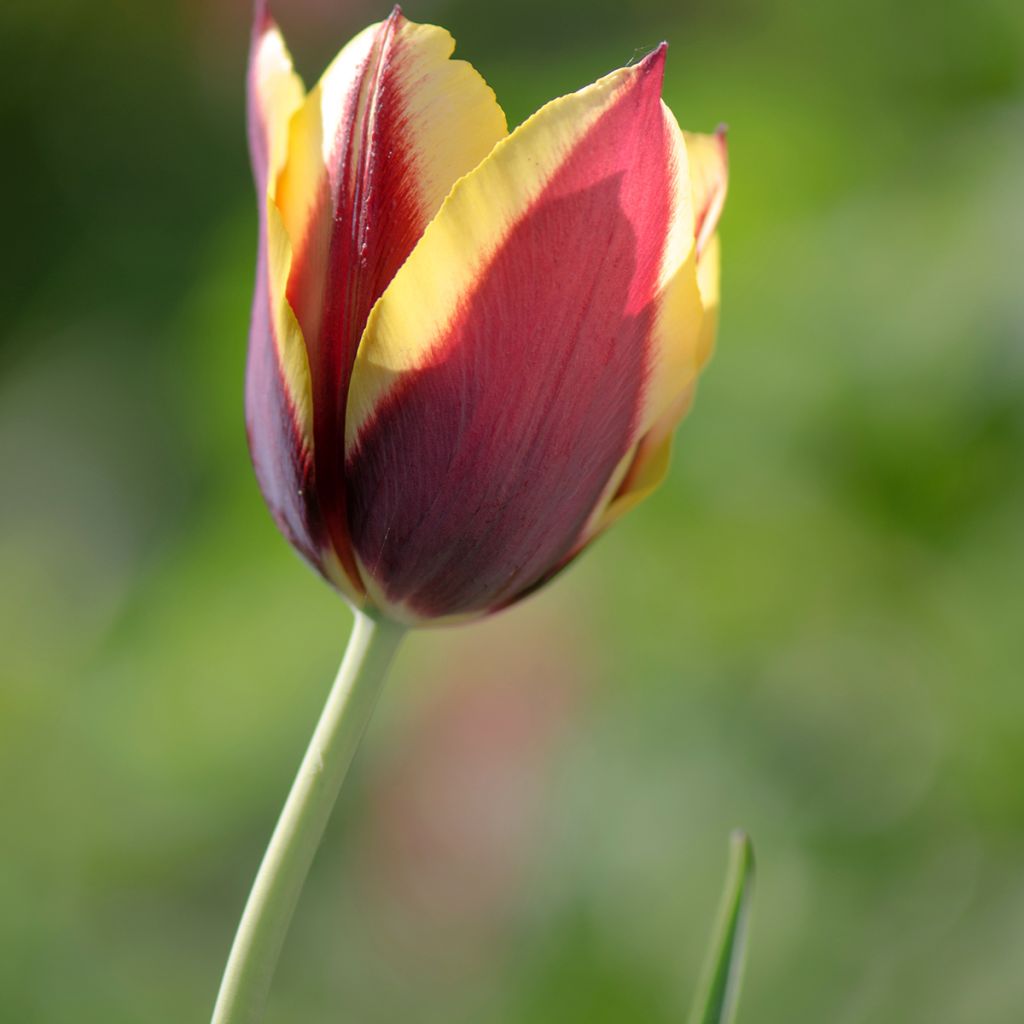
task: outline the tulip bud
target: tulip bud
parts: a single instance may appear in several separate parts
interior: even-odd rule
[[[660,97],[666,46],[571,95],[550,102],[510,134],[493,92],[469,64],[449,59],[455,44],[444,29],[409,22],[398,10],[348,43],[309,94],[303,90],[276,25],[258,5],[249,69],[249,128],[260,215],[260,241],[245,392],[250,449],[262,492],[280,529],[298,552],[354,604],[406,623],[463,620],[507,606],[549,580],[605,528],[657,486],[667,467],[670,440],[712,346],[718,303],[717,223],[726,191],[725,137],[685,135]]]

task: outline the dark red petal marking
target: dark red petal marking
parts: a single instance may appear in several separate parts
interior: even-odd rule
[[[344,467],[344,432],[348,390],[357,347],[370,310],[424,231],[425,222],[415,195],[416,177],[411,157],[403,143],[403,110],[394,67],[401,58],[401,14],[396,10],[382,26],[361,71],[360,87],[352,91],[339,126],[319,208],[310,219],[310,234],[296,244],[287,295],[305,337],[311,372],[315,469],[321,507],[334,548],[351,578],[359,580],[348,537]]]
[[[638,67],[631,83],[588,132],[500,247],[426,367],[398,382],[360,436],[347,469],[351,491],[350,528],[359,558],[393,603],[405,603],[421,615],[435,617],[485,610],[504,604],[535,585],[570,553],[614,470],[633,442],[645,382],[653,306],[671,211],[671,140],[660,108],[661,50]]]

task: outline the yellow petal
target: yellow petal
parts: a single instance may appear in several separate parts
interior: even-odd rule
[[[267,202],[268,273],[270,285],[270,308],[274,339],[277,349],[280,368],[294,412],[296,425],[302,432],[307,450],[311,451],[313,446],[311,393],[309,364],[301,330],[284,293],[292,257],[291,247],[278,210],[269,196]]]
[[[707,245],[714,234],[726,199],[728,176],[728,157],[725,130],[721,127],[715,134],[683,133],[688,156],[696,221],[698,257],[701,257]]]
[[[656,408],[649,429],[621,467],[605,507],[597,512],[590,523],[585,541],[604,531],[653,492],[663,481],[669,469],[675,430],[692,405],[697,375],[712,353],[718,325],[720,296],[719,291],[720,243],[715,229],[725,200],[727,168],[724,133],[701,135],[684,132],[696,221],[697,249],[681,266],[666,291],[660,320],[665,346],[660,407]]]
[[[720,242],[717,233],[709,238],[698,263],[697,274],[697,281],[704,313],[697,350],[697,358],[701,365],[711,356],[718,327],[720,299]]]
[[[648,496],[663,482],[669,468],[675,430],[692,405],[696,382],[694,374],[687,374],[677,391],[673,400],[639,443],[635,451],[624,464],[615,490],[605,509],[596,515],[591,525],[588,539],[602,532]],[[711,355],[718,327],[720,246],[718,235],[714,234],[708,240],[696,269],[696,285],[699,291],[702,312],[693,346],[694,367],[699,370]]]
[[[277,25],[265,12],[258,9],[254,26],[249,62],[248,81],[248,114],[250,146],[259,190],[272,188],[285,162],[288,144],[289,127],[292,116],[303,104],[305,91],[301,80],[294,70],[292,59]]]

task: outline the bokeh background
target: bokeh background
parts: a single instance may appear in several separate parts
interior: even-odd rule
[[[666,97],[687,128],[731,125],[732,189],[724,221],[724,312],[718,350],[681,437],[668,484],[545,593],[484,625],[413,637],[404,649],[314,869],[274,986],[270,1023],[667,1024],[684,1020],[717,902],[730,827],[746,826],[759,850],[759,889],[741,1022],[1016,1024],[1024,1003],[1024,7],[1017,0],[656,2],[652,0],[408,0],[409,17],[443,23],[498,92],[511,120],[670,39]],[[242,419],[242,374],[256,230],[242,119],[248,12],[242,0],[153,3],[13,0],[0,13],[0,113],[5,181],[0,422],[0,1021],[124,1024],[206,1021],[243,898],[340,654],[350,616],[275,533],[248,467]],[[308,82],[349,35],[387,12],[384,3],[278,0],[277,11]]]

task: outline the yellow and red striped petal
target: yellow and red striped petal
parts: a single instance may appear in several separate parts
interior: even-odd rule
[[[305,91],[277,25],[268,12],[265,0],[256,0],[247,74],[247,123],[250,153],[258,195],[262,198],[284,166],[291,118],[305,100]]]
[[[678,198],[678,208],[687,212],[677,218],[677,226],[686,234],[685,240],[676,243],[673,263],[666,263],[663,289],[659,297],[654,349],[659,359],[655,369],[639,437],[644,438],[649,432],[670,434],[689,406],[697,376],[710,354],[717,320],[718,292],[718,251],[711,244],[725,198],[727,166],[724,133],[709,136],[682,132],[676,125],[675,137],[685,149],[685,158],[678,162],[687,170],[676,179],[676,187],[689,198]],[[650,474],[640,472],[631,459],[625,477],[648,479]],[[643,450],[651,454],[655,449],[644,444]],[[675,119],[666,109],[666,116],[675,126]],[[668,464],[660,454],[657,461]]]
[[[701,315],[694,264],[694,213],[682,137],[660,100],[664,55],[663,46],[641,62],[542,108],[457,185],[371,314],[354,367],[346,430],[350,533],[370,595],[392,615],[412,620],[459,617],[503,605],[528,590],[572,552],[635,448],[669,400],[663,380],[679,360],[670,336],[673,324],[685,313],[693,347]]]
[[[309,372],[302,338],[278,285],[290,261],[290,249],[272,195],[273,184],[285,162],[290,119],[304,101],[304,91],[281,35],[262,2],[256,5],[247,81],[249,142],[259,210],[259,242],[246,374],[246,419],[250,450],[260,488],[275,520],[284,535],[311,564],[326,575],[323,558],[324,535],[312,477],[312,418]]]
[[[343,440],[349,378],[359,340],[371,308],[413,248],[456,180],[476,165],[506,133],[505,119],[492,91],[468,63],[449,59],[455,43],[444,29],[408,22],[397,9],[387,20],[362,32],[344,48],[292,119],[286,163],[277,180],[274,196],[293,250],[286,283],[286,296],[304,335],[311,376],[315,473],[321,510],[335,552],[354,583],[360,582],[348,539]]]
[[[684,312],[685,324],[676,323],[678,344],[692,352],[693,371],[680,374],[669,389],[669,403],[639,442],[623,479],[606,509],[594,518],[592,537],[606,529],[658,487],[668,472],[674,431],[692,405],[696,373],[711,355],[718,326],[720,249],[716,228],[724,202],[727,184],[727,166],[724,131],[714,135],[684,133],[689,161],[695,212],[696,251],[695,284],[699,295],[700,319],[695,334],[690,316]],[[679,296],[678,301],[683,308],[692,307],[692,292],[689,302]]]
[[[725,128],[720,128],[713,135],[683,132],[687,151],[694,200],[697,253],[700,258],[715,232],[726,199],[728,171],[728,154]]]

